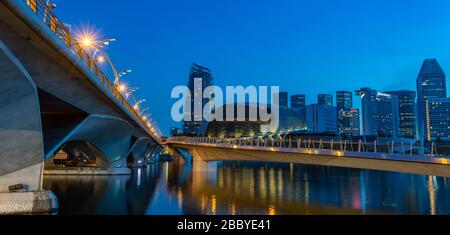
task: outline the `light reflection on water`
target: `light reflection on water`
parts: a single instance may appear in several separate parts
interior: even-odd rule
[[[135,169],[132,176],[46,176],[44,182],[44,187],[54,192],[58,197],[60,205],[60,214],[111,214],[115,215],[128,214],[166,215],[197,214],[217,215],[222,214],[296,214],[300,215],[323,214],[450,214],[450,192],[449,179],[438,177],[386,172],[329,167],[288,164],[277,164],[234,162],[219,162],[210,163],[195,161],[191,164],[165,163],[151,165],[147,168]]]

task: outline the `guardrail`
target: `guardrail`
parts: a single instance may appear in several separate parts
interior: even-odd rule
[[[361,141],[354,142],[343,140],[338,141],[334,140],[306,139],[276,136],[274,139],[273,136],[267,136],[265,137],[233,138],[226,138],[190,137],[172,137],[167,140],[168,143],[206,144],[224,145],[230,148],[249,147],[282,148],[289,149],[318,150],[341,151],[345,156],[345,152],[359,153],[407,155],[413,157],[445,157],[445,155],[438,154],[436,144],[432,143],[428,148],[415,141],[410,141],[409,143],[392,141],[390,142],[379,142],[375,141],[370,143]]]
[[[64,42],[67,48],[68,48],[77,55],[78,59],[84,62],[88,69],[93,72],[94,75],[113,96],[139,121],[141,125],[159,141],[161,141],[161,137],[149,126],[129,103],[119,91],[117,87],[115,87],[98,66],[95,61],[83,47],[79,41],[71,34],[67,28],[54,14],[47,4],[40,0],[22,0],[27,4],[31,11],[35,13],[38,18],[44,22],[55,35]]]

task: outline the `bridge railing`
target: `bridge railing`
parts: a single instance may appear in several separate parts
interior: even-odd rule
[[[119,92],[118,87],[114,86],[112,83],[98,66],[96,62],[83,47],[79,41],[71,34],[69,30],[55,15],[50,7],[42,0],[23,0],[31,10],[59,39],[63,41],[67,48],[69,48],[78,58],[80,60],[84,62],[86,66],[103,85],[117,100],[121,104],[134,116],[147,131],[160,141],[160,137],[158,133],[156,133],[154,127],[149,126],[137,112],[129,103],[127,99]]]
[[[445,157],[445,154],[439,154],[437,145],[433,142],[425,146],[416,141],[402,142],[391,141],[389,142],[380,142],[376,141],[372,142],[365,142],[361,140],[357,142],[355,142],[344,140],[337,140],[305,139],[294,137],[284,137],[278,136],[274,137],[270,136],[269,137],[231,138],[219,138],[197,137],[172,137],[168,139],[168,143],[202,144],[208,144],[231,148],[250,147],[256,147],[274,150],[277,148],[282,149],[324,150],[346,152],[368,153],[391,154],[396,154],[407,155],[417,157],[423,156],[432,157]]]

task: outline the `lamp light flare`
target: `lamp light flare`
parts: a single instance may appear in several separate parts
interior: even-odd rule
[[[82,40],[83,45],[87,47],[91,46],[93,42],[92,38],[88,37],[84,37]]]
[[[102,56],[98,56],[97,59],[97,60],[99,63],[103,63],[105,60],[106,59]]]
[[[119,87],[119,91],[121,92],[125,92],[127,88],[128,87],[124,84],[120,84]]]

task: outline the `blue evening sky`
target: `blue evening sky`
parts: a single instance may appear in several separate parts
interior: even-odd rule
[[[210,68],[214,72],[215,82],[218,86],[236,85],[279,85],[282,91],[287,91],[291,94],[305,93],[309,103],[317,102],[316,93],[333,93],[337,90],[356,90],[362,87],[371,87],[381,91],[400,89],[415,89],[415,81],[423,59],[430,57],[437,58],[444,70],[450,72],[450,1],[444,0],[366,0],[307,0],[134,0],[122,1],[100,0],[53,0],[57,5],[56,13],[63,22],[71,24],[74,31],[84,27],[94,28],[102,38],[113,37],[119,40],[106,50],[119,69],[134,69],[133,73],[126,79],[128,83],[142,88],[136,95],[146,99],[152,115],[167,135],[171,126],[181,126],[171,120],[171,106],[176,101],[169,98],[174,86],[187,84],[190,65],[195,62]],[[359,106],[359,99],[355,96],[355,106]]]

